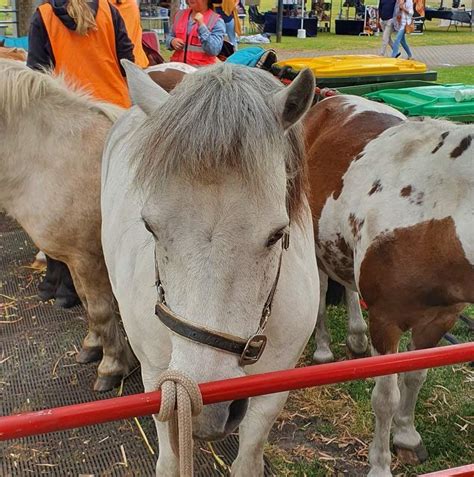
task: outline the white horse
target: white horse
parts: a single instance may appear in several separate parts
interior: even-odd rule
[[[137,105],[115,124],[104,151],[102,178],[102,242],[110,277],[130,343],[141,363],[144,386],[147,391],[155,389],[158,377],[167,369],[183,371],[199,383],[295,366],[315,326],[319,287],[311,219],[305,193],[305,167],[300,120],[311,104],[315,80],[308,71],[301,73],[289,88],[284,89],[268,72],[222,64],[187,75],[171,94],[166,93],[144,73],[125,61],[132,101]],[[284,405],[288,393],[272,395],[208,406],[193,421],[194,437],[211,440],[225,437],[240,424],[240,450],[232,469],[233,476],[263,476],[263,447],[273,423]],[[243,342],[256,333],[266,335],[267,347],[254,366],[247,367],[239,355],[183,337],[175,323],[185,328],[194,327],[222,342],[222,334],[232,341]],[[177,460],[170,447],[166,424],[156,421],[161,448],[155,474],[162,476],[179,476]],[[166,294],[166,307],[161,296],[158,302],[159,320],[154,313],[157,296],[155,286],[155,268],[160,277],[159,295]],[[266,328],[260,321],[268,302],[273,304]],[[250,353],[257,357],[262,337],[250,343]],[[291,239],[288,250],[283,246],[290,230]],[[176,331],[172,333],[160,320],[164,321]]]

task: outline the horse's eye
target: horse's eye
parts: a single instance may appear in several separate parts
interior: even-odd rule
[[[144,220],[143,221],[144,225],[146,230],[154,236],[156,237],[155,234],[148,223]]]
[[[282,238],[284,233],[285,233],[286,228],[283,228],[274,233],[268,238],[266,246],[269,247],[270,247],[277,243]]]

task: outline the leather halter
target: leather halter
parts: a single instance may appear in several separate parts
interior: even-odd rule
[[[158,294],[158,299],[155,308],[155,314],[166,327],[173,332],[185,338],[207,346],[240,356],[239,364],[242,366],[256,363],[263,353],[267,342],[267,338],[264,333],[269,319],[271,315],[272,305],[279,279],[282,261],[283,251],[288,249],[289,245],[289,232],[286,232],[281,239],[282,245],[276,276],[264,306],[257,331],[247,339],[213,330],[208,329],[191,323],[173,312],[167,305],[165,299],[165,293],[158,274],[158,270],[156,270],[157,279],[156,283]]]

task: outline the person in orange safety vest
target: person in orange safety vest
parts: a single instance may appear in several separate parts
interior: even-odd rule
[[[134,46],[135,63],[140,67],[145,68],[149,66],[149,61],[142,47],[142,31],[140,13],[138,6],[135,0],[109,0],[119,11],[123,19],[129,37]]]
[[[35,69],[53,68],[56,74],[62,74],[68,79],[81,87],[96,99],[112,103],[124,107],[130,107],[131,104],[123,71],[119,62],[123,57],[134,62],[133,45],[128,36],[124,22],[118,10],[106,0],[94,0],[90,2],[83,0],[50,0],[39,6],[32,19],[29,35],[29,48],[27,65]]]
[[[224,39],[225,31],[225,26],[223,20],[214,12],[209,7],[208,0],[188,0],[189,8],[177,12],[173,24],[172,30],[167,39],[167,47],[175,51],[171,57],[171,61],[183,62],[197,67],[214,64],[217,60],[217,56],[221,51]]]

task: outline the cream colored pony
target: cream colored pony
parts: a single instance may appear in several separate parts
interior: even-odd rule
[[[270,74],[256,69],[223,64],[187,75],[171,94],[166,93],[144,73],[130,63],[124,61],[133,102],[137,105],[116,123],[105,147],[102,174],[102,244],[113,288],[131,345],[140,362],[145,390],[153,390],[161,373],[167,369],[183,371],[199,383],[295,366],[314,328],[318,305],[318,275],[315,257],[311,217],[305,195],[306,174],[300,120],[312,102],[315,81],[308,71],[301,73],[291,86],[285,89]],[[195,437],[212,440],[224,437],[239,426],[240,444],[239,454],[232,467],[232,475],[242,477],[263,476],[263,448],[273,423],[286,401],[287,393],[207,406],[193,421]],[[154,314],[157,297],[155,272],[159,274],[167,305],[185,323],[246,340],[257,331],[264,307],[274,284],[278,283],[268,324],[261,332],[269,339],[266,348],[256,365],[244,366],[238,356],[186,338],[170,331]],[[169,443],[166,424],[157,422],[160,450],[155,474],[160,477],[179,476],[178,463]],[[290,231],[290,247],[285,251],[281,240]]]
[[[135,360],[126,341],[119,329],[114,300],[105,266],[100,240],[100,166],[104,141],[114,121],[122,114],[122,110],[114,106],[92,101],[87,95],[70,90],[61,79],[31,70],[18,62],[0,59],[0,207],[17,220],[39,248],[51,256],[66,263],[71,271],[76,288],[89,315],[89,330],[77,359],[82,364],[102,358],[98,370],[98,377],[94,387],[98,390],[108,390],[132,369]]]

